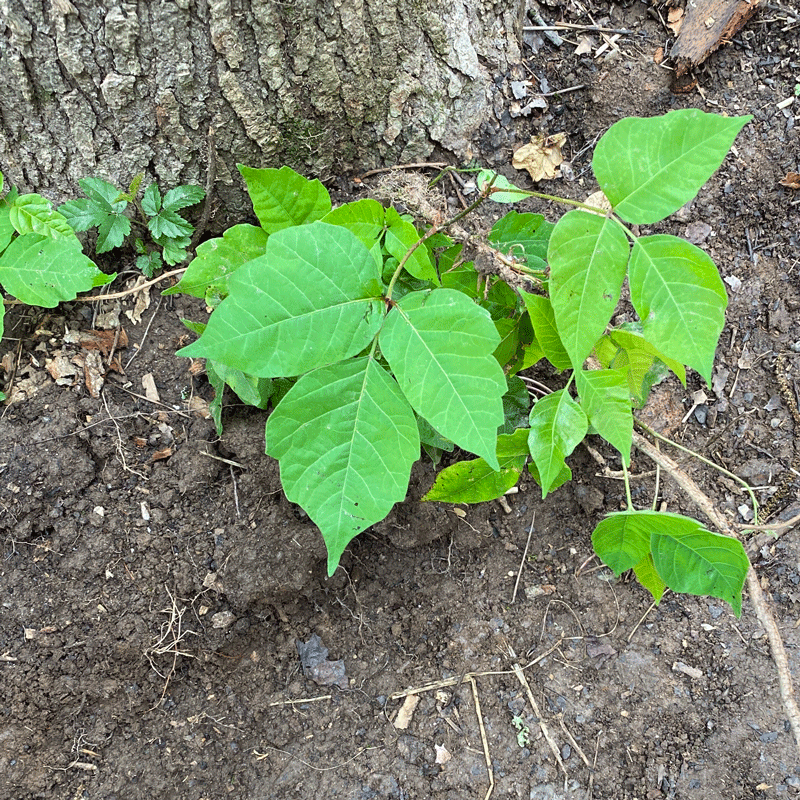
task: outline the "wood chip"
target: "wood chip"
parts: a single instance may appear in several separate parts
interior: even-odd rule
[[[399,710],[393,724],[396,729],[401,730],[406,730],[410,723],[415,709],[418,704],[420,699],[419,695],[407,695],[403,704]]]

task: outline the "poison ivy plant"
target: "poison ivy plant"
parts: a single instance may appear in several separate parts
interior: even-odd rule
[[[186,259],[194,227],[177,212],[201,201],[206,194],[200,186],[184,185],[170,189],[163,197],[156,183],[148,184],[140,203],[138,196],[144,174],[138,174],[124,193],[105,180],[91,177],[78,181],[86,197],[67,201],[58,210],[72,231],[81,232],[97,227],[96,253],[101,254],[121,246],[132,231],[132,225],[138,229],[133,244],[136,254],[136,265],[148,279],[165,263],[169,265],[179,264]],[[129,205],[133,205],[136,215],[133,219],[126,214]]]
[[[629,465],[635,408],[644,404],[653,385],[671,371],[685,384],[687,365],[708,381],[728,299],[718,272],[708,255],[679,237],[636,234],[630,226],[659,222],[691,199],[720,164],[748,117],[726,118],[693,110],[671,112],[657,119],[622,119],[599,140],[593,159],[594,173],[612,209],[605,211],[573,201],[537,195],[576,207],[553,224],[540,215],[511,211],[494,225],[486,243],[478,246],[479,264],[464,258],[464,246],[447,237],[448,223],[421,231],[409,217],[366,198],[333,209],[326,188],[289,170],[241,168],[260,226],[240,225],[202,245],[174,291],[202,297],[214,311],[199,338],[179,354],[205,360],[219,399],[225,382],[247,403],[274,406],[266,424],[266,452],[278,459],[287,498],[302,505],[323,533],[331,574],[352,537],[383,518],[406,494],[411,467],[423,448],[435,461],[456,446],[478,457],[444,468],[425,500],[445,502],[479,502],[499,497],[517,482],[526,465],[546,496],[572,476],[567,459],[587,434],[598,434],[618,450],[624,467]],[[740,544],[707,531],[690,518],[634,510],[629,508],[600,522],[593,539],[596,551],[617,573],[631,568],[658,602],[665,589],[723,597],[739,613],[747,560]],[[483,169],[476,178],[483,199],[512,204],[536,193],[520,189],[498,174]],[[519,373],[544,358],[566,376],[558,388],[541,387],[532,408]],[[638,321],[615,327],[611,324],[626,280]]]
[[[24,304],[52,308],[63,301],[72,300],[80,293],[110,282],[116,276],[102,273],[82,251],[81,244],[64,216],[54,209],[49,200],[37,194],[20,195],[13,187],[3,196],[3,176],[0,172],[0,285],[3,290]],[[4,304],[0,303],[0,339],[3,333]]]

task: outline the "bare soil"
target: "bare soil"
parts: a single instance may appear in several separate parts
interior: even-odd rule
[[[616,580],[591,557],[590,532],[601,516],[624,503],[622,483],[604,476],[584,446],[570,459],[576,479],[544,500],[531,480],[507,501],[464,510],[418,502],[435,477],[429,461],[415,469],[408,500],[354,541],[333,579],[325,579],[324,547],[316,527],[281,492],[277,464],[263,454],[264,415],[228,400],[222,439],[200,412],[212,393],[205,379],[173,354],[188,335],[179,318],[204,319],[203,305],[183,298],[163,298],[154,288],[138,323],[126,318],[134,299],[119,304],[128,347],[117,341],[113,356],[124,372],[108,372],[101,395],[92,398],[81,373],[56,384],[44,367],[59,354],[87,359],[88,350],[64,332],[101,328],[93,305],[73,302],[53,312],[11,310],[1,354],[10,353],[18,399],[4,408],[0,430],[0,796],[22,800],[370,798],[457,800],[491,797],[531,800],[696,798],[700,800],[796,797],[800,792],[800,757],[782,710],[767,642],[747,600],[739,620],[721,601],[668,594],[657,609],[636,582]],[[786,353],[790,387],[800,374],[800,194],[778,184],[787,171],[800,171],[800,98],[779,108],[800,83],[800,7],[770,5],[699,70],[699,91],[674,96],[669,71],[652,59],[669,34],[644,3],[594,2],[590,13],[596,24],[632,31],[598,57],[599,33],[576,56],[579,30],[558,48],[529,31],[528,61],[513,75],[497,75],[496,119],[487,121],[475,146],[475,158],[528,185],[509,165],[513,149],[535,133],[566,132],[571,175],[543,184],[547,191],[583,198],[596,188],[590,170],[591,146],[616,119],[692,107],[725,114],[754,114],[719,173],[677,217],[653,229],[691,237],[713,256],[730,288],[730,305],[708,401],[689,414],[700,378],[661,385],[646,417],[747,480],[767,499],[795,457],[796,430],[775,378],[776,356]],[[799,681],[800,546],[796,531],[752,543],[752,559],[780,623],[795,680]],[[746,498],[734,483],[705,468],[688,468],[735,523]],[[316,634],[329,652],[331,685],[319,685],[303,672],[297,646]],[[529,96],[582,86],[514,118],[512,81],[527,81]],[[561,8],[542,7],[545,16],[590,25],[589,12],[572,1]],[[405,730],[393,725],[405,688],[418,689],[419,702]],[[662,474],[659,501],[672,511],[694,511]],[[634,482],[636,504],[652,504],[655,476],[646,474]],[[796,482],[784,502],[784,518],[800,512]],[[142,386],[145,375],[152,375],[159,401]],[[539,711],[534,710],[519,674],[524,674]],[[641,456],[633,471],[651,472]],[[535,514],[528,557],[522,556]],[[562,764],[545,739],[547,729]],[[465,673],[480,675],[456,686]]]

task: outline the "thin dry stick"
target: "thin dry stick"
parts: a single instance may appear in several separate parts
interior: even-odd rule
[[[512,668],[520,683],[525,690],[534,713],[539,722],[540,729],[564,775],[567,777],[568,773],[561,757],[558,746],[552,736],[539,708],[526,677],[517,663]]]
[[[763,593],[755,571],[751,565],[746,579],[751,601],[756,612],[757,617],[767,634],[773,659],[777,670],[782,701],[793,731],[798,750],[800,750],[800,713],[796,701],[784,643],[768,602]],[[736,532],[721,513],[715,508],[710,500],[699,488],[689,476],[680,469],[676,462],[656,449],[650,442],[638,433],[634,433],[634,445],[667,471],[719,531],[733,538],[738,538]]]
[[[534,512],[532,521],[518,572],[512,596],[511,602],[512,606],[515,602],[523,570],[535,524],[535,510]]]
[[[329,695],[318,696],[307,698],[289,699],[287,700],[275,701],[268,704],[269,707],[289,705],[302,704],[327,700],[331,699],[333,695],[327,694]]]
[[[74,298],[73,302],[91,302],[104,301],[114,299],[120,299],[136,293],[148,288],[174,276],[181,274],[186,271],[186,267],[182,267],[165,273],[156,278],[130,289],[117,292],[112,294],[84,296]]]
[[[495,783],[493,768],[489,752],[487,736],[486,735],[476,683],[474,677],[470,677],[469,681],[471,685],[476,714],[478,720],[484,755],[488,773],[489,782],[489,786],[483,800],[488,800],[493,792]]]

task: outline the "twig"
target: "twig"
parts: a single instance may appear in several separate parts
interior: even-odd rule
[[[333,696],[329,694],[327,695],[317,696],[310,698],[288,699],[290,700],[275,701],[268,704],[269,707],[300,704],[330,700]]]
[[[162,274],[158,277],[129,289],[111,294],[83,296],[75,298],[73,302],[93,302],[104,301],[114,299],[120,299],[132,295],[159,283],[169,278],[176,276],[185,272],[186,267],[182,267]]]
[[[764,595],[755,571],[751,565],[746,578],[749,595],[757,617],[767,634],[773,659],[777,670],[781,696],[784,708],[792,728],[798,750],[800,750],[800,714],[795,697],[787,655],[781,635],[768,602]],[[690,477],[683,472],[673,460],[655,448],[649,441],[639,434],[634,433],[633,440],[635,446],[666,470],[719,531],[733,538],[739,538],[727,520],[713,505],[711,501],[699,488]]]
[[[389,167],[373,169],[363,173],[360,177],[361,181],[365,178],[380,174],[397,170],[410,169],[433,168],[443,169],[451,165],[445,162],[418,162],[416,163],[410,163]]]
[[[488,771],[489,785],[488,789],[483,800],[487,800],[493,792],[495,783],[494,778],[494,774],[488,746],[488,742],[484,725],[476,683],[474,677],[470,677],[469,680],[471,686],[477,719],[478,719],[480,733],[487,770]]]
[[[515,602],[522,574],[528,551],[533,531],[534,531],[535,517],[535,512],[534,510],[532,521],[523,553],[514,588],[511,601],[512,606]]]
[[[610,28],[593,25],[586,25],[560,22],[549,25],[523,26],[522,30],[526,32],[543,31],[573,30],[589,32],[610,33],[614,33],[624,35],[632,35],[633,31],[629,29],[620,29]]]

